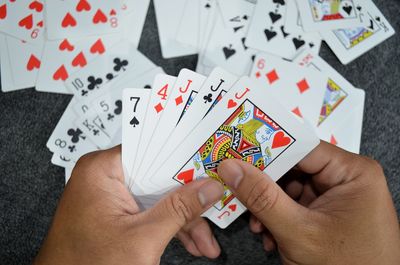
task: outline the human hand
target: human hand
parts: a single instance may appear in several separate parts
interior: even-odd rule
[[[121,163],[120,146],[107,151],[97,152],[84,156],[77,164],[61,198],[47,237],[34,263],[35,265],[56,264],[60,265],[75,264],[108,264],[159,264],[160,258],[170,240],[181,230],[179,238],[184,241],[185,245],[191,253],[213,257],[218,256],[220,249],[207,224],[199,218],[200,214],[209,208],[222,197],[223,189],[222,184],[210,179],[197,181],[176,190],[153,207],[147,211],[139,213],[139,208],[124,183],[124,178]],[[198,233],[202,233],[203,237],[199,238]],[[197,227],[194,232],[193,226]]]
[[[229,160],[222,162],[217,173],[231,189],[238,198],[254,215],[259,221],[253,218],[250,223],[251,231],[256,232],[263,232],[264,249],[273,250],[276,246],[284,264],[380,264],[391,265],[400,264],[400,236],[398,220],[382,169],[378,163],[368,158],[349,153],[329,144],[322,142],[317,148],[301,161],[291,173],[290,180],[285,183],[284,188],[287,194],[265,174],[249,164],[238,160]]]

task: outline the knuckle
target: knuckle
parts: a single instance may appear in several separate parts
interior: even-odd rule
[[[170,212],[175,218],[179,223],[179,225],[183,225],[189,222],[193,219],[194,214],[189,202],[187,201],[181,192],[175,192],[175,193],[171,195],[168,199],[169,200],[167,203]]]
[[[262,179],[256,183],[255,183],[251,191],[247,200],[247,205],[250,210],[255,214],[272,209],[275,205],[278,200],[279,193],[276,184]]]

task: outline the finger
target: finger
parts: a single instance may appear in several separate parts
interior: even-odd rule
[[[202,255],[200,251],[197,247],[195,243],[188,233],[184,231],[179,231],[177,235],[176,234],[177,239],[181,242],[187,251],[192,255],[197,257],[201,257]]]
[[[147,211],[142,213],[138,218],[145,224],[151,223],[149,233],[153,234],[162,242],[166,245],[183,227],[197,218],[219,200],[222,198],[224,191],[222,184],[212,179],[205,179],[193,182],[178,189],[173,192],[159,202],[152,208]],[[159,233],[161,227],[163,233]]]
[[[263,224],[253,215],[251,215],[249,225],[251,231],[256,234],[263,232],[265,228]]]
[[[310,154],[309,154],[301,161],[298,163],[297,168],[306,173],[314,175],[313,177],[314,185],[317,190],[321,194],[333,187],[342,183],[352,177],[350,174],[344,174],[344,172],[349,172],[349,168],[353,167],[353,164],[357,156],[347,152],[335,146],[322,141]]]
[[[218,174],[229,187],[235,195],[274,235],[283,236],[287,236],[299,229],[299,222],[304,221],[306,217],[307,210],[294,201],[273,181],[266,174],[250,164],[239,160],[231,160],[223,161],[218,169]]]
[[[276,243],[271,233],[267,232],[263,234],[263,244],[264,250],[268,252],[272,252],[272,251],[276,250]]]
[[[212,259],[217,258],[220,254],[221,250],[219,245],[208,223],[202,218],[198,218],[184,229],[187,230],[189,235],[194,242],[197,248],[203,256]]]
[[[298,202],[302,205],[306,207],[308,207],[317,197],[317,195],[314,190],[310,182],[307,182],[304,186],[303,192]]]
[[[293,180],[292,182],[288,183],[284,189],[287,194],[294,200],[295,200],[299,199],[303,191],[303,189],[304,185],[299,181]]]

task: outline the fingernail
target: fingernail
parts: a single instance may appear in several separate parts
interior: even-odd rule
[[[200,202],[202,206],[206,206],[211,204],[221,199],[223,195],[224,191],[223,185],[217,181],[211,180],[201,186],[198,193],[198,197]]]
[[[234,189],[237,189],[242,179],[244,174],[242,169],[237,163],[233,161],[228,161],[230,162],[225,162],[222,167],[218,168],[218,174],[223,180],[226,185]]]

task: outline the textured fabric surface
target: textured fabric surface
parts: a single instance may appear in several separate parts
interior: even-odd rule
[[[46,142],[68,103],[71,97],[63,95],[39,93],[31,89],[22,91],[9,93],[0,93],[0,173],[0,263],[10,265],[29,264],[37,252],[45,236],[64,186],[64,170],[50,164],[51,154],[46,147]],[[400,184],[399,180],[400,148],[400,88],[399,84],[400,76],[400,34],[393,37],[356,61],[347,66],[342,65],[325,45],[320,55],[357,87],[366,89],[366,105],[361,153],[379,160],[384,168],[398,214],[400,213]],[[213,261],[191,257],[176,241],[172,242],[163,257],[161,264],[253,264],[280,264],[278,256],[274,254],[267,255],[263,250],[260,236],[251,234],[247,228],[248,215],[244,215],[226,230],[220,230],[213,226],[217,238],[221,244],[223,251],[221,257]],[[194,56],[169,60],[162,59],[159,44],[153,6],[151,4],[139,49],[169,74],[176,75],[182,67],[194,69],[198,57]],[[377,4],[392,24],[397,32],[400,32],[400,0],[376,0]]]

